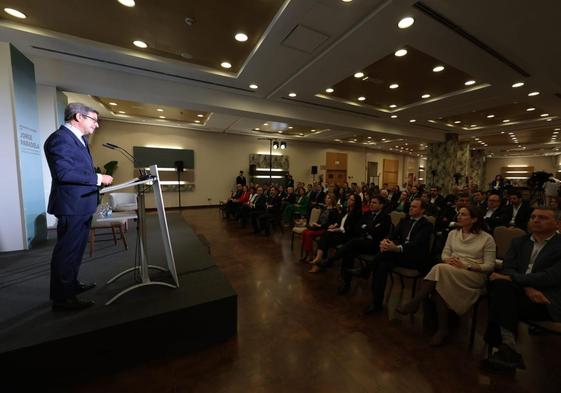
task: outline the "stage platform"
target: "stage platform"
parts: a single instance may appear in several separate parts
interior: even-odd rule
[[[62,370],[78,370],[78,374],[90,368],[117,367],[125,362],[174,353],[185,353],[228,338],[237,333],[237,295],[225,277],[214,264],[207,245],[203,244],[178,212],[168,212],[167,216],[180,284],[178,289],[157,286],[139,288],[123,296],[109,306],[103,304],[121,290],[133,284],[135,278],[130,274],[109,285],[104,283],[115,274],[134,265],[136,237],[135,224],[131,223],[127,236],[129,247],[127,252],[120,241],[116,247],[112,241],[96,243],[92,257],[85,256],[79,278],[84,282],[97,282],[97,287],[80,296],[97,301],[94,307],[78,312],[52,312],[49,298],[49,284],[50,260],[54,239],[31,251],[0,254],[0,365],[5,376],[8,370],[41,370],[52,376]],[[165,258],[156,215],[147,215],[150,264],[165,266]],[[171,282],[170,275],[150,270],[152,280]]]

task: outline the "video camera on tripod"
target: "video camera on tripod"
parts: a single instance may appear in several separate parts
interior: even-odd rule
[[[532,174],[527,181],[527,184],[530,191],[530,201],[537,204],[542,205],[545,203],[545,198],[544,187],[545,183],[550,182],[554,182],[555,180],[552,173],[550,173],[543,171],[537,171]]]

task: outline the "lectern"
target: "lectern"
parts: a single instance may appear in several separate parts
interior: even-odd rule
[[[112,186],[103,188],[100,193],[104,194],[132,187],[136,187],[138,211],[137,217],[137,237],[139,253],[139,260],[135,262],[135,266],[125,270],[119,273],[106,282],[110,284],[121,277],[129,273],[138,273],[141,281],[121,291],[104,304],[109,305],[123,295],[138,288],[149,286],[164,286],[172,288],[178,288],[179,284],[169,232],[157,166],[153,164],[150,168],[150,175],[132,179],[126,182]],[[146,236],[145,209],[145,188],[151,185],[152,187],[156,204],[162,240],[166,258],[167,268],[149,264],[147,251],[148,243]],[[159,281],[151,281],[149,273],[149,269],[153,269],[163,271],[169,271],[175,284]]]

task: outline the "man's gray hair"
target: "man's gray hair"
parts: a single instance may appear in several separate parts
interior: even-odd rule
[[[81,103],[71,103],[66,106],[64,114],[64,118],[65,122],[67,122],[75,118],[76,114],[81,114],[85,116],[89,114],[87,113],[92,113],[99,114],[99,112]]]

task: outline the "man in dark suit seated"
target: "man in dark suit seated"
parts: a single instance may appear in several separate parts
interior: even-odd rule
[[[481,365],[485,370],[512,371],[526,368],[523,359],[517,350],[515,338],[519,320],[546,320],[561,321],[561,236],[556,231],[561,221],[561,211],[539,207],[531,213],[528,228],[531,233],[514,239],[504,260],[503,271],[492,273],[489,278],[489,322],[485,339],[490,346],[499,349],[488,358],[484,360]]]
[[[488,226],[492,235],[494,230],[497,226],[505,226],[508,222],[508,218],[506,214],[506,210],[501,207],[501,197],[498,191],[491,191],[487,199],[487,209],[484,213],[484,219]]]
[[[263,188],[258,186],[257,193],[257,197],[255,198],[253,203],[250,207],[249,217],[253,228],[254,233],[258,233],[258,218],[266,212],[267,197]]]
[[[349,291],[352,277],[348,270],[353,267],[354,260],[358,255],[363,254],[376,255],[379,251],[379,246],[381,241],[388,236],[391,228],[391,219],[385,208],[387,204],[387,200],[380,196],[375,196],[371,198],[369,206],[369,212],[362,217],[361,228],[364,234],[359,238],[353,239],[349,241],[336,251],[335,255],[327,260],[327,265],[331,265],[337,259],[342,258],[341,273],[343,281],[342,286],[338,289],[338,293],[342,295]]]
[[[527,232],[528,221],[532,211],[532,207],[530,206],[528,202],[522,200],[521,192],[517,190],[510,190],[509,193],[510,202],[509,206],[505,210],[505,214],[508,226],[514,226],[523,230]]]
[[[258,216],[256,222],[257,225],[254,225],[254,233],[258,233],[264,230],[266,235],[270,235],[270,223],[273,221],[280,222],[281,206],[281,197],[276,187],[271,187],[269,195],[266,200],[266,208],[265,212]]]
[[[380,252],[374,259],[370,267],[372,274],[372,292],[373,300],[366,310],[367,315],[383,311],[383,301],[388,273],[395,267],[399,266],[418,270],[422,273],[427,272],[431,267],[429,251],[430,238],[433,231],[433,226],[424,216],[425,206],[420,199],[414,199],[411,203],[409,210],[409,217],[404,218],[400,221],[389,239],[385,239],[380,242]],[[355,275],[362,273],[353,269],[351,273]]]
[[[96,174],[86,137],[93,134],[98,126],[98,112],[80,103],[67,104],[64,114],[65,124],[47,138],[44,148],[52,179],[51,189],[47,211],[57,217],[57,241],[52,253],[50,295],[53,311],[79,310],[92,306],[94,301],[77,299],[76,295],[95,287],[95,283],[81,283],[78,279],[79,270],[88,239],[93,214],[96,210],[98,202],[98,186],[111,184],[113,180],[112,176]]]
[[[232,192],[230,197],[227,202],[225,208],[225,215],[228,220],[230,217],[234,212],[237,208],[239,203],[238,201],[242,195],[243,193],[243,187],[241,183],[236,184],[236,190]]]
[[[433,206],[437,213],[436,217],[446,205],[444,198],[440,193],[440,189],[438,187],[434,186],[430,188],[430,198],[429,203]]]

